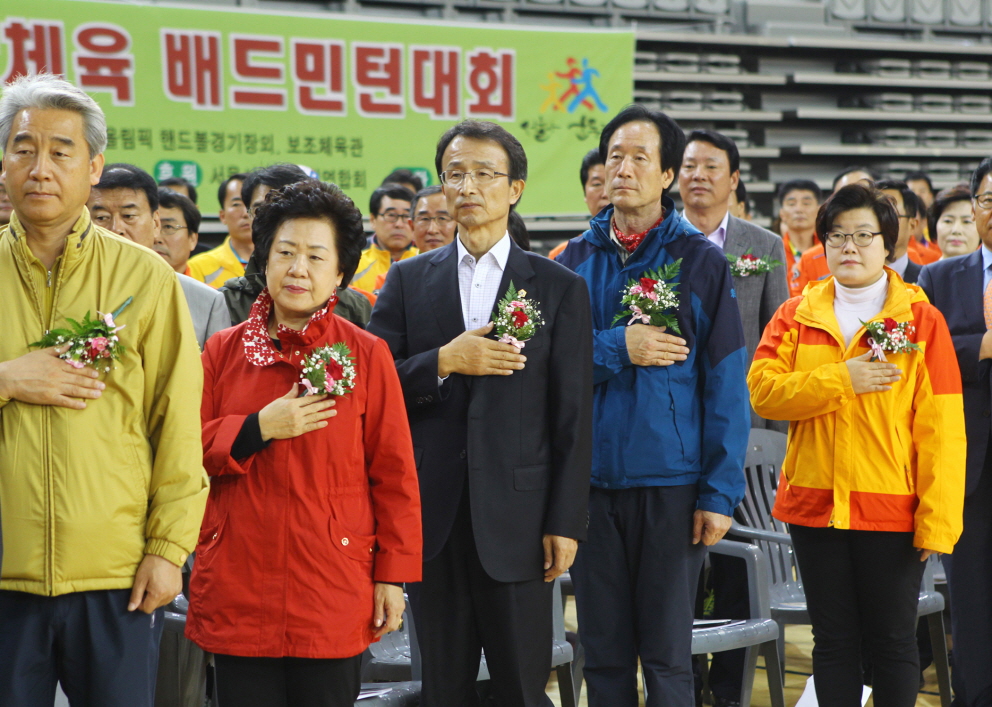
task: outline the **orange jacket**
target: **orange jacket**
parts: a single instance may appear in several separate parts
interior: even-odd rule
[[[799,284],[800,276],[800,272],[799,265],[802,254],[792,246],[788,233],[787,232],[782,236],[786,257],[787,278],[790,294],[790,296],[797,296],[802,293],[802,288]]]
[[[913,322],[919,351],[886,355],[902,369],[902,378],[885,393],[855,394],[846,361],[868,352],[864,329],[845,347],[833,309],[834,278],[808,285],[802,296],[785,301],[765,330],[748,377],[752,406],[764,419],[791,420],[787,450],[773,513],[778,520],[805,526],[915,533],[914,546],[950,554],[962,530],[966,446],[961,382],[954,347],[944,319],[918,286],[905,284],[892,270],[886,270],[889,284],[885,305],[874,321],[892,318],[899,322]]]
[[[926,265],[940,259],[942,254],[940,249],[935,244],[929,245],[919,242],[915,238],[911,238],[909,242],[908,251],[909,258],[920,265]]]

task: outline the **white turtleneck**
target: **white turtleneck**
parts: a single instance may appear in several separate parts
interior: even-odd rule
[[[867,322],[880,313],[886,300],[888,285],[888,279],[883,272],[880,278],[874,283],[865,287],[855,288],[846,287],[834,280],[835,290],[834,311],[846,346],[850,345],[851,340],[862,326],[861,322]]]

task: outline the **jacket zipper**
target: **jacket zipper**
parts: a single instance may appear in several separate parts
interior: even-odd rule
[[[51,459],[51,438],[52,412],[50,406],[45,406],[44,412],[45,418],[44,440],[45,448],[45,461],[44,465],[48,511],[46,519],[48,542],[46,562],[46,595],[51,596],[54,591],[54,554],[55,534],[54,483]],[[55,288],[51,298],[51,308],[45,329],[46,333],[52,329],[54,321],[58,296],[65,268],[64,259],[59,268],[59,272],[54,284]],[[48,288],[52,288],[52,270],[48,269],[46,283]],[[42,310],[42,319],[44,314]]]

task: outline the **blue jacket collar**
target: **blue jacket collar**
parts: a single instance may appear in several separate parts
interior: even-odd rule
[[[654,250],[669,244],[677,238],[700,232],[680,215],[675,208],[674,201],[666,195],[661,201],[666,214],[664,219],[658,226],[651,230],[639,248],[634,252],[633,257],[643,250]],[[584,238],[595,246],[608,251],[613,251],[616,247],[611,236],[611,223],[614,207],[609,205],[590,221],[590,229],[585,233]]]

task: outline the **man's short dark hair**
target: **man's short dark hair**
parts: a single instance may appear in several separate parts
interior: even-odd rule
[[[159,207],[158,187],[151,175],[134,165],[123,163],[114,163],[104,168],[99,183],[92,189],[105,190],[124,188],[145,193],[151,212],[156,211]]]
[[[640,104],[631,104],[623,109],[607,123],[600,135],[599,151],[605,163],[608,156],[610,139],[619,128],[628,123],[641,121],[653,123],[659,132],[661,168],[663,172],[669,169],[677,176],[682,163],[686,141],[685,134],[675,121],[663,112],[651,110]],[[667,193],[668,189],[662,191],[662,198]],[[673,184],[678,182],[674,179]]]
[[[906,182],[900,180],[884,179],[876,182],[875,187],[881,191],[887,190],[899,192],[902,198],[904,215],[913,218],[919,212],[918,203],[920,201],[916,194],[910,189]]]
[[[854,183],[845,186],[832,194],[820,207],[816,220],[816,235],[826,249],[826,235],[831,232],[835,220],[844,212],[862,208],[872,210],[878,220],[882,239],[888,258],[894,253],[899,234],[899,220],[895,207],[889,197],[873,186],[869,187],[859,183]]]
[[[158,194],[159,196],[160,208],[178,208],[182,211],[185,224],[188,230],[187,233],[199,233],[199,229],[201,220],[201,215],[195,203],[189,198],[181,194],[165,188],[160,188]]]
[[[525,151],[519,140],[501,126],[490,121],[465,120],[451,127],[442,135],[437,144],[435,158],[435,167],[439,178],[441,174],[443,154],[452,140],[459,136],[473,139],[497,142],[507,155],[509,181],[520,180],[525,181],[527,177],[528,165]]]
[[[423,181],[419,175],[409,169],[401,168],[393,171],[383,180],[382,185],[391,184],[398,184],[403,185],[410,184],[415,187],[414,191],[419,191],[424,188]]]
[[[253,255],[261,272],[265,272],[269,254],[275,234],[285,222],[297,219],[317,219],[329,221],[333,225],[339,268],[343,275],[341,287],[347,286],[354,274],[359,262],[362,250],[366,244],[361,213],[350,198],[336,185],[309,178],[273,189],[267,193],[263,202],[258,208],[252,223],[252,235],[255,248]]]
[[[740,204],[744,207],[744,214],[750,214],[750,205],[748,201],[747,190],[743,181],[739,179],[738,185],[735,191],[735,195],[738,202]]]
[[[983,180],[992,170],[992,157],[986,157],[981,162],[972,175],[970,183],[970,187],[972,196],[976,196]]]
[[[420,190],[415,194],[411,203],[411,218],[413,218],[416,211],[417,205],[420,200],[436,194],[442,193],[442,189],[440,185],[435,185],[427,187]]]
[[[515,210],[511,210],[509,214],[507,228],[509,235],[520,248],[526,251],[531,251],[531,246],[530,239],[528,230],[523,219]]]
[[[239,181],[243,182],[248,175],[244,173],[236,173],[231,175],[220,184],[218,188],[218,200],[221,210],[225,210],[226,206],[227,191],[229,186],[232,181]]]
[[[606,164],[600,152],[599,148],[592,148],[583,158],[580,169],[580,181],[584,190],[588,180],[589,171],[593,166]]]
[[[934,201],[929,210],[927,215],[928,223],[928,230],[931,240],[937,241],[937,224],[943,212],[952,204],[956,202],[965,201],[971,204],[973,194],[971,189],[963,185],[957,185],[957,186],[942,190],[935,197]]]
[[[189,198],[195,205],[197,202],[197,191],[195,186],[189,181],[181,177],[169,177],[158,182],[158,187],[168,187],[172,186],[183,187],[188,191]]]
[[[849,166],[840,171],[834,178],[832,182],[832,189],[836,189],[837,183],[845,176],[853,172],[863,172],[869,175],[870,179],[874,182],[880,180],[882,175],[876,170],[870,167],[862,165],[856,165],[854,166]]]
[[[289,163],[277,163],[268,166],[256,169],[246,175],[242,181],[241,198],[246,208],[250,209],[253,195],[256,189],[263,185],[276,189],[308,179],[308,175],[297,165]]]
[[[916,181],[924,181],[932,195],[935,194],[932,181],[927,173],[920,171],[911,171],[906,174],[905,178],[905,182]]]
[[[784,182],[779,188],[776,196],[781,204],[792,191],[809,191],[814,195],[818,203],[822,200],[822,192],[818,185],[814,181],[805,179],[796,179]]]
[[[705,142],[723,151],[727,154],[731,174],[740,170],[740,160],[738,148],[733,140],[722,134],[714,131],[701,129],[697,129],[690,132],[686,140],[686,145],[696,141]]]
[[[370,215],[374,216],[378,216],[383,198],[387,197],[391,199],[405,201],[411,203],[411,210],[415,194],[405,187],[401,185],[393,183],[387,183],[374,190],[370,198]]]

